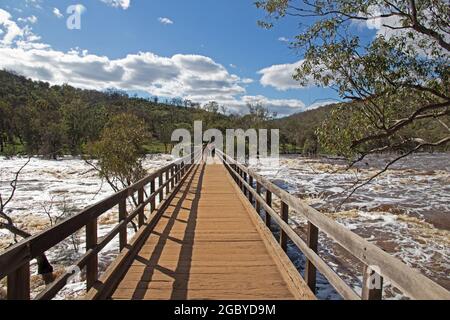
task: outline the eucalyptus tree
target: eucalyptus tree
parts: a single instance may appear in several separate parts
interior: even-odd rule
[[[390,151],[400,152],[399,156],[386,164],[386,169],[396,161],[424,148],[445,148],[450,142],[449,118],[450,94],[449,78],[450,42],[450,5],[448,1],[439,0],[264,0],[256,2],[256,6],[265,10],[268,17],[259,23],[262,27],[272,28],[277,20],[287,17],[297,19],[300,24],[299,31],[291,45],[303,58],[293,76],[302,86],[315,85],[334,88],[345,101],[352,102],[336,108],[317,132],[322,146],[328,152],[343,155],[353,160],[352,164],[365,158],[368,154]],[[434,122],[441,127],[438,134],[428,135],[426,131],[413,131],[414,125]],[[375,34],[368,34],[366,27]]]

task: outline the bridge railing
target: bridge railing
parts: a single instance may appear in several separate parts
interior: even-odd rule
[[[355,300],[373,300],[382,299],[383,283],[383,278],[389,279],[395,287],[399,289],[410,298],[427,300],[436,299],[450,299],[450,292],[431,280],[373,244],[347,229],[324,214],[307,205],[298,198],[288,193],[254,171],[239,163],[221,151],[217,149],[215,153],[219,156],[238,185],[259,213],[264,208],[266,224],[269,228],[273,220],[280,229],[280,245],[286,252],[288,238],[294,243],[306,258],[305,281],[312,291],[316,291],[317,270],[321,273],[344,299]],[[357,258],[364,266],[362,286],[362,295],[357,294],[319,255],[318,251],[319,231],[325,234],[353,256]],[[307,233],[307,241],[303,240],[289,224],[289,210],[293,210],[308,220]],[[281,200],[280,212],[276,212],[273,208],[272,201],[273,194]]]
[[[55,297],[73,275],[74,270],[81,270],[86,269],[86,282],[87,290],[91,289],[99,278],[98,255],[112,240],[119,236],[119,250],[121,251],[128,245],[128,226],[136,220],[139,227],[143,226],[149,218],[145,214],[145,209],[148,205],[152,214],[157,208],[157,200],[161,202],[182,183],[183,178],[191,167],[201,155],[201,149],[160,169],[127,188],[85,209],[79,213],[44,231],[20,242],[5,250],[0,256],[0,280],[7,277],[7,299],[16,300],[30,300],[30,263],[33,259],[37,259],[66,239],[84,228],[86,239],[86,252],[76,261],[72,267],[54,280],[41,292],[37,295],[36,300],[47,300]],[[118,223],[103,237],[99,240],[98,233],[98,219],[104,214],[118,205]],[[127,201],[137,195],[137,203],[132,212],[127,212]],[[158,188],[155,187],[158,179]]]

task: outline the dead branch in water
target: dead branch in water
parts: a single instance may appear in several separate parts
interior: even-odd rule
[[[352,190],[344,200],[340,202],[340,204],[336,207],[336,211],[340,210],[343,204],[344,204],[360,189],[374,181],[374,180],[387,171],[397,162],[426,147],[436,147],[445,145],[450,143],[450,136],[449,136],[434,143],[423,142],[419,144],[405,153],[388,162],[383,169],[378,172],[367,179],[363,181],[359,179],[355,182],[351,188]]]
[[[8,231],[13,234],[15,242],[18,242],[17,236],[24,239],[31,237],[30,233],[16,226],[11,216],[6,212],[6,208],[8,204],[12,201],[16,193],[20,175],[24,169],[31,161],[31,157],[29,157],[25,164],[21,166],[19,170],[14,174],[14,178],[10,183],[11,190],[10,194],[6,198],[6,200],[4,200],[3,196],[0,192],[0,217],[3,221],[0,220],[0,228]],[[53,267],[49,262],[45,254],[41,256],[36,258],[38,266],[38,273],[44,276],[44,281],[49,282],[54,276],[47,277],[53,273]]]

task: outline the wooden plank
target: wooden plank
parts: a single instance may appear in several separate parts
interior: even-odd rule
[[[180,189],[177,196],[173,198],[168,208],[144,243],[114,292],[111,298],[134,299],[183,298],[178,290],[184,289],[184,298],[195,297],[202,298],[229,297],[234,290],[234,299],[247,298],[274,298],[274,294],[291,299],[296,297],[274,257],[270,252],[248,212],[248,200],[244,200],[229,179],[224,167],[220,165],[205,166],[193,173],[194,180],[187,179]],[[212,190],[211,186],[220,186],[223,196]],[[225,202],[219,200],[225,196]],[[226,206],[233,201],[233,206]],[[202,291],[201,295],[195,292]]]
[[[189,174],[195,167],[191,167],[190,169],[175,188],[173,193],[164,201],[159,206],[156,213],[148,223],[137,232],[129,244],[119,255],[113,263],[100,278],[92,289],[88,293],[84,299],[90,300],[107,299],[117,286],[130,264],[132,260],[136,255],[155,226],[180,187],[184,180],[188,178]]]
[[[450,300],[450,292],[422,274],[406,265],[398,259],[380,249],[376,246],[337,223],[332,219],[309,206],[301,200],[288,193],[258,174],[254,171],[236,163],[234,160],[227,156],[222,154],[228,162],[236,166],[237,170],[242,170],[253,176],[256,181],[261,183],[263,187],[273,193],[290,207],[297,212],[304,215],[306,219],[316,226],[350,253],[366,265],[374,265],[379,267],[381,276],[389,279],[393,284],[407,295],[415,299],[441,299]],[[334,277],[333,272],[326,271]],[[334,282],[341,282],[334,278]]]
[[[254,191],[255,199],[260,202],[264,209],[280,227],[294,243],[327,279],[336,290],[344,299],[353,300],[360,300],[360,298],[348,284],[342,279],[337,274],[334,270],[325,263],[315,252],[310,249],[307,245],[289,225],[289,224],[282,220],[280,216],[267,204],[265,200]]]

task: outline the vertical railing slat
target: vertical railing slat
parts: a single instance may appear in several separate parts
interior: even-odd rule
[[[247,188],[245,184],[243,184],[243,192],[246,197],[248,197],[249,190]],[[246,172],[244,170],[243,173],[243,177],[245,182],[248,183],[248,176]]]
[[[125,197],[119,201],[119,223],[127,218],[126,199],[126,197]],[[127,244],[127,227],[124,228],[119,231],[119,246],[121,252],[124,249]]]
[[[257,213],[260,214],[261,212],[261,205],[259,201],[257,199],[255,205]],[[259,196],[261,193],[261,184],[258,182],[257,181],[256,187],[256,191]]]
[[[281,206],[281,210],[280,214],[283,221],[287,223],[288,223],[289,213],[289,207],[286,203],[282,202]],[[280,230],[280,244],[281,248],[285,251],[287,251],[287,243],[288,237],[286,233],[282,230]]]
[[[159,175],[159,187],[158,187],[160,190],[159,194],[159,198],[160,204],[163,200],[164,198],[164,192],[163,188],[160,187],[163,185],[163,175],[162,171]]]
[[[144,207],[143,207],[139,210],[138,217],[138,223],[139,227],[141,227],[143,226],[145,222],[145,218]],[[138,191],[138,204],[139,206],[143,204],[144,202],[144,187],[140,187]]]
[[[173,165],[170,170],[171,174],[171,189],[173,189],[175,185],[175,179],[173,178],[175,173],[175,168]]]
[[[168,195],[170,192],[170,183],[168,182],[170,178],[169,171],[171,170],[167,170],[165,173],[166,183],[167,183],[166,188],[166,194]]]
[[[153,196],[155,192],[155,178],[153,178],[150,183],[150,194],[152,197],[152,199],[150,203],[150,212],[151,210],[152,214],[156,207],[156,196]]]
[[[272,193],[268,190],[266,188],[266,202],[269,207],[273,206],[272,205]],[[265,219],[266,225],[270,230],[271,224],[271,218],[269,213],[265,212]]]
[[[362,300],[382,300],[383,282],[383,277],[370,267],[365,264],[363,272],[362,294],[361,296]]]
[[[316,287],[316,267],[306,258],[305,279],[307,284],[313,293],[315,293]],[[318,228],[308,221],[307,238],[307,243],[310,249],[317,253],[318,247]]]
[[[253,205],[253,200],[254,202],[253,195],[249,190],[248,194],[250,203]],[[253,176],[249,175],[249,184],[252,189],[253,187],[253,183],[254,181]]]
[[[7,300],[30,300],[30,266],[29,262],[23,265],[7,276]]]
[[[86,282],[87,290],[90,290],[94,285],[98,278],[98,254],[93,254],[89,259],[86,265]],[[97,246],[98,242],[98,228],[97,219],[92,219],[86,226],[86,251],[93,249]]]

